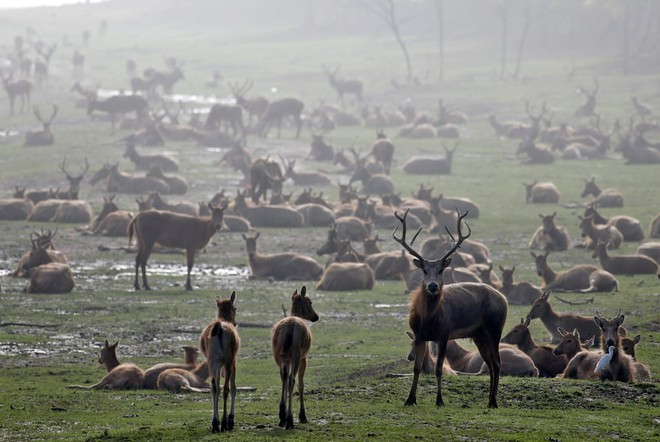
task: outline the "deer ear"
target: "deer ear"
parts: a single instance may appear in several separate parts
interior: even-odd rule
[[[636,344],[638,344],[641,340],[641,335],[637,335],[633,338],[633,342]]]
[[[109,347],[109,343],[108,340],[105,340],[104,347],[107,347],[105,348]]]
[[[568,332],[561,327],[558,327],[557,330],[561,337],[565,336]]]
[[[301,294],[301,297],[305,297],[306,295],[306,286],[302,286],[300,294]]]
[[[292,300],[296,298],[298,295],[299,297],[298,292],[298,291],[296,288],[292,294]]]
[[[236,297],[236,293],[237,292],[233,291],[230,297],[230,300],[233,305],[234,302]]]
[[[405,332],[406,334],[410,339],[414,341],[415,337],[414,333],[410,332],[411,331],[407,331]]]
[[[424,268],[422,263],[419,259],[415,258],[413,260],[413,264],[420,269]]]
[[[617,326],[620,326],[624,321],[625,315],[620,315],[617,319]]]
[[[524,325],[528,327],[530,324],[531,320],[528,316],[525,320]]]

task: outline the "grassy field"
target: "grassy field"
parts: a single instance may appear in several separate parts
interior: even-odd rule
[[[257,390],[238,394],[235,431],[221,436],[235,440],[273,439],[436,440],[657,440],[660,436],[660,281],[654,276],[619,276],[620,292],[594,295],[594,304],[570,306],[552,301],[556,310],[611,317],[622,311],[629,332],[642,335],[637,357],[654,372],[654,381],[632,384],[544,379],[502,378],[497,411],[487,409],[488,377],[450,377],[443,380],[446,408],[434,406],[435,377],[422,377],[416,407],[403,407],[411,378],[386,376],[413,372],[405,357],[409,350],[406,291],[403,282],[378,282],[371,292],[316,292],[314,280],[298,283],[251,280],[241,234],[221,230],[195,261],[192,292],[184,292],[184,256],[154,254],[148,265],[152,292],[134,292],[132,286],[134,255],[119,251],[98,252],[97,246],[125,247],[127,240],[82,235],[77,226],[4,221],[0,223],[0,440],[204,440],[219,437],[209,432],[212,410],[209,396],[151,391],[82,391],[66,389],[67,384],[94,384],[106,371],[95,361],[100,343],[119,341],[119,359],[146,368],[157,363],[181,360],[181,345],[197,345],[199,332],[215,315],[215,298],[236,291],[241,344],[237,384]],[[153,21],[138,29],[122,9],[109,5],[0,13],[0,42],[10,47],[14,36],[31,25],[45,41],[61,41],[64,33],[77,42],[82,23],[94,30],[103,17],[110,23],[107,35],[93,34],[87,54],[85,79],[106,89],[128,89],[124,61],[133,56],[142,68],[161,65],[164,56],[172,54],[185,61],[185,80],[174,87],[178,93],[230,95],[227,82],[253,78],[255,94],[300,97],[309,109],[335,99],[320,66],[341,61],[342,71],[363,78],[368,102],[391,110],[409,97],[421,109],[434,110],[439,97],[470,118],[457,151],[451,176],[406,176],[401,167],[412,154],[443,152],[440,141],[394,138],[396,149],[392,177],[403,197],[425,185],[444,195],[468,197],[480,205],[481,217],[470,222],[474,238],[489,246],[495,268],[516,266],[516,278],[540,284],[526,243],[540,224],[538,215],[557,211],[557,222],[567,227],[575,243],[579,242],[579,209],[525,204],[523,182],[552,180],[559,188],[563,205],[586,201],[580,198],[584,180],[595,177],[598,185],[620,189],[626,197],[624,209],[602,209],[606,216],[623,213],[640,219],[645,230],[659,209],[660,168],[656,165],[625,166],[619,152],[610,151],[610,159],[594,161],[558,161],[549,166],[524,166],[514,157],[517,141],[498,139],[488,124],[488,113],[497,112],[501,119],[523,118],[526,99],[538,108],[545,101],[552,110],[555,123],[569,120],[583,99],[574,93],[577,83],[589,84],[595,74],[600,84],[598,108],[606,125],[631,117],[630,90],[635,84],[641,96],[651,95],[660,81],[660,75],[620,77],[597,57],[580,61],[577,79],[565,81],[566,60],[532,59],[525,61],[526,81],[493,82],[490,63],[474,61],[479,42],[463,40],[447,48],[447,82],[430,87],[391,88],[390,79],[404,72],[401,59],[388,35],[298,35],[297,30],[279,27],[254,29],[170,28]],[[71,170],[82,169],[86,157],[95,171],[105,162],[119,162],[121,170],[133,170],[116,141],[130,132],[110,133],[109,122],[92,121],[74,103],[70,60],[75,46],[60,45],[52,60],[49,84],[34,91],[32,103],[47,106],[57,102],[61,110],[53,125],[56,145],[25,149],[22,135],[0,143],[0,197],[10,197],[16,185],[32,188],[64,187],[66,182],[57,165],[65,157]],[[292,292],[305,283],[321,318],[312,328],[314,339],[305,380],[309,423],[287,433],[276,426],[280,376],[270,354],[270,326],[280,318]],[[58,228],[55,244],[70,258],[77,287],[67,295],[28,295],[22,292],[25,282],[8,276],[29,243],[31,231]],[[196,146],[191,142],[170,142],[163,148],[148,150],[174,155],[192,186],[185,199],[204,202],[223,187],[233,196],[241,176],[220,162],[221,152]],[[281,139],[248,137],[253,155],[290,156],[309,169],[327,172],[340,182],[349,181],[334,166],[305,162],[311,136],[306,130],[297,141],[288,128]],[[324,227],[294,230],[262,229],[258,248],[263,252],[294,251],[313,256],[327,236]],[[365,153],[374,139],[374,128],[340,128],[325,136],[337,148],[354,146]],[[0,95],[0,127],[25,131],[37,123],[30,112],[7,117],[8,98]],[[577,248],[550,256],[551,265],[563,269],[579,263],[595,263],[589,251]],[[85,182],[80,195],[98,212],[106,192]],[[433,41],[415,41],[409,46],[415,60],[423,60],[434,51]],[[529,307],[510,306],[505,332],[526,315]],[[218,89],[208,89],[204,85],[216,67],[226,76]],[[537,341],[548,344],[550,336],[539,321],[530,326]],[[121,209],[134,210],[136,195],[116,195]],[[383,249],[398,250],[387,229],[380,229]],[[331,200],[337,200],[337,185],[319,189]],[[639,244],[627,243],[617,253],[632,253]],[[582,301],[586,295],[562,294],[568,301]],[[287,183],[285,193],[302,190]],[[650,103],[660,109],[658,96]],[[397,127],[385,131],[394,137]]]

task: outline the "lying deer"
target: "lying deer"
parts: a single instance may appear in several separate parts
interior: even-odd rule
[[[173,172],[174,171],[178,171],[179,167],[178,163],[173,159],[164,155],[142,155],[136,150],[135,141],[132,137],[126,140],[126,149],[123,157],[129,159],[135,166],[139,170],[148,170],[155,166],[160,166],[163,171]]]
[[[563,251],[568,250],[571,246],[571,239],[566,228],[562,226],[558,226],[555,222],[556,211],[552,215],[545,215],[539,214],[539,216],[542,220],[542,226],[537,229],[533,235],[528,245],[531,248],[542,249],[546,251]]]
[[[535,180],[532,184],[527,184],[523,183],[523,185],[526,189],[526,203],[542,203],[555,204],[559,202],[560,194],[556,186],[550,182],[539,183]]]
[[[316,290],[343,291],[366,290],[370,290],[374,287],[375,279],[374,272],[367,264],[359,262],[332,262],[324,271],[319,281],[316,286]]]
[[[51,117],[45,121],[41,116],[38,107],[34,106],[34,112],[35,116],[42,125],[44,127],[40,130],[31,130],[26,132],[26,136],[24,146],[45,146],[54,144],[54,136],[51,129],[51,125],[56,116],[58,111],[58,106],[53,104],[53,111]]]
[[[279,426],[288,429],[294,429],[292,404],[296,375],[298,378],[298,391],[300,400],[299,423],[307,423],[307,419],[304,404],[304,376],[307,364],[307,357],[312,341],[312,333],[305,321],[317,322],[319,318],[312,306],[312,302],[306,294],[306,287],[303,286],[299,295],[296,289],[292,295],[292,303],[290,315],[277,322],[273,327],[271,335],[272,351],[275,361],[279,368],[282,386],[279,407]]]
[[[559,332],[562,337],[560,341],[553,351],[556,356],[564,355],[569,361],[563,373],[562,377],[572,379],[593,379],[597,378],[594,372],[596,365],[603,353],[591,351],[587,350],[592,344],[591,340],[586,346],[581,340],[581,336],[577,330],[570,332],[560,329]]]
[[[502,273],[502,291],[511,305],[531,305],[542,293],[541,288],[529,282],[524,281],[515,283],[513,276],[516,266],[514,266],[510,269],[506,269],[500,265],[500,269]]]
[[[178,393],[184,391],[199,393],[210,393],[211,391],[207,380],[209,376],[209,365],[206,360],[192,369],[174,368],[170,368],[165,370],[158,375],[157,382],[157,388],[161,390],[166,390]]]
[[[123,390],[130,389],[141,389],[144,383],[144,371],[134,364],[126,363],[120,363],[116,355],[117,342],[111,345],[110,346],[107,339],[101,349],[98,362],[106,367],[108,374],[99,382],[90,386],[72,385],[67,386],[66,388],[81,389],[119,389]]]
[[[184,364],[176,363],[159,363],[144,371],[144,383],[143,388],[148,389],[154,389],[158,388],[157,385],[158,379],[161,373],[169,369],[181,368],[189,370],[196,368],[199,351],[196,347],[190,346],[183,346],[184,354]]]
[[[603,319],[599,314],[593,319],[602,331],[601,343],[603,351],[607,351],[611,356],[609,363],[604,367],[600,373],[597,372],[601,380],[610,380],[634,383],[636,370],[632,358],[624,354],[621,348],[619,329],[625,318],[624,315],[619,314],[611,320]]]
[[[564,356],[557,356],[553,354],[553,349],[548,346],[539,346],[534,340],[528,327],[531,320],[528,316],[527,320],[521,318],[521,323],[516,325],[502,338],[502,342],[518,346],[518,348],[527,354],[533,360],[534,364],[539,370],[539,376],[544,377],[554,377],[563,372],[568,362]]]
[[[589,203],[592,205],[597,205],[600,207],[623,207],[624,203],[624,198],[621,192],[613,188],[602,190],[595,184],[595,178],[592,178],[588,181],[585,180],[585,187],[581,195],[582,198],[591,195],[595,198]]]
[[[531,377],[538,377],[539,371],[534,364],[531,358],[526,354],[513,345],[500,343],[499,348],[500,359],[502,364],[501,373],[504,376]],[[485,374],[487,371],[487,366],[478,351],[471,351],[463,347],[455,340],[449,340],[447,344],[446,358],[452,369],[459,373],[464,373]]]
[[[209,205],[211,212],[211,217],[200,218],[168,212],[153,210],[141,212],[130,222],[128,227],[129,247],[134,233],[136,237],[138,250],[135,262],[135,275],[134,288],[139,291],[138,271],[141,267],[144,290],[150,290],[147,280],[146,271],[146,264],[155,243],[165,247],[181,248],[186,250],[187,276],[185,286],[186,290],[192,290],[190,274],[194,263],[195,253],[205,247],[213,235],[222,227],[223,215],[227,205],[226,203],[221,207]]]
[[[623,241],[642,241],[644,238],[644,232],[642,227],[640,221],[635,218],[625,215],[616,215],[609,218],[603,217],[593,205],[586,208],[584,213],[584,217],[592,217],[595,225],[604,225],[616,227],[623,236]]]
[[[579,217],[580,221],[579,227],[582,229],[581,235],[584,239],[583,245],[587,248],[593,249],[598,241],[608,242],[608,249],[615,249],[620,247],[624,239],[622,234],[615,226],[609,225],[596,225],[593,218],[589,216],[585,217]]]
[[[101,235],[114,237],[125,236],[127,231],[128,225],[134,216],[131,212],[119,210],[119,208],[114,202],[115,195],[111,195],[110,197],[103,197],[104,203],[101,211],[91,226],[91,232],[95,235]]]
[[[628,255],[610,256],[607,249],[608,242],[599,241],[596,245],[592,258],[598,258],[603,269],[614,274],[632,275],[639,274],[658,274],[658,264],[651,258],[645,255],[637,254]]]
[[[245,241],[252,278],[271,278],[277,280],[308,280],[315,281],[323,274],[323,267],[312,258],[301,254],[291,253],[260,254],[257,250],[257,240],[260,235],[259,231],[253,236],[241,235]]]
[[[542,288],[545,291],[562,291],[588,293],[591,292],[607,292],[618,291],[618,282],[614,276],[608,271],[602,270],[593,265],[583,264],[576,265],[565,271],[557,273],[548,264],[547,259],[549,252],[537,255],[532,252],[531,255],[534,259],[538,276],[542,278],[544,285]]]

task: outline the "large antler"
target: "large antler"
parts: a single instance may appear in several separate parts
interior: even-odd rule
[[[394,213],[395,217],[400,221],[402,226],[402,230],[401,237],[397,238],[395,234],[399,226],[396,226],[392,234],[393,239],[403,247],[413,256],[417,258],[422,261],[425,261],[421,254],[416,251],[412,248],[412,245],[421,231],[423,230],[420,228],[411,240],[410,244],[406,243],[406,238],[407,228],[406,219],[410,209],[407,209],[402,218],[396,210]]]
[[[470,226],[466,222],[465,224],[468,229],[467,235],[463,235],[462,228],[462,223],[463,219],[467,216],[468,212],[467,210],[462,216],[458,208],[456,209],[458,215],[457,226],[457,231],[459,236],[458,240],[456,240],[450,230],[446,226],[445,229],[452,240],[454,244],[450,249],[441,259],[443,262],[457,250],[465,239],[469,238],[471,234],[471,230]]]

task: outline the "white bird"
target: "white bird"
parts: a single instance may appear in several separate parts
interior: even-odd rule
[[[609,364],[614,354],[615,348],[614,346],[610,346],[608,349],[608,353],[602,356],[599,360],[594,370],[596,374],[600,375],[603,371]]]

